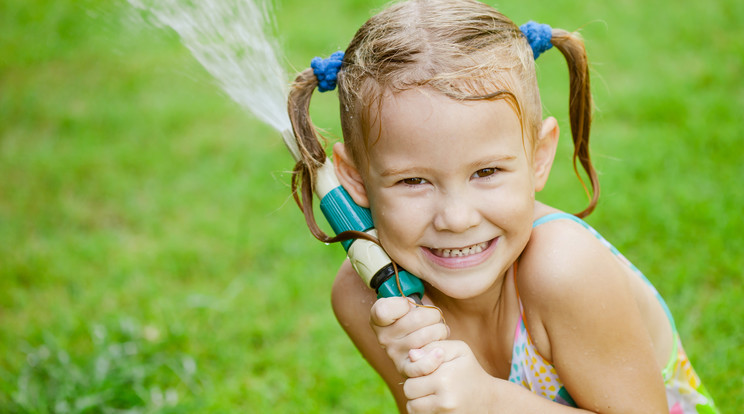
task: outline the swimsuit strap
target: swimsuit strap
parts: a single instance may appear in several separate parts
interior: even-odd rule
[[[553,213],[543,216],[539,218],[533,222],[533,228],[545,223],[555,220],[560,219],[568,219],[576,222],[580,224],[585,225],[584,221],[574,215],[563,212],[556,212],[558,213]]]

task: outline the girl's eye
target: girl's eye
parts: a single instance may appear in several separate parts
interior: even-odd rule
[[[408,178],[401,180],[402,183],[413,186],[420,185],[426,183],[425,179],[418,177],[414,177],[416,178]]]
[[[498,169],[494,168],[485,168],[477,171],[473,174],[473,178],[482,178],[490,176],[496,173]]]

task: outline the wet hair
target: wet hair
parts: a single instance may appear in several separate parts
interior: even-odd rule
[[[518,26],[492,7],[474,0],[409,0],[394,4],[372,17],[358,30],[347,48],[338,77],[338,92],[344,142],[357,168],[363,171],[368,162],[367,149],[377,139],[370,127],[375,123],[385,94],[424,87],[458,100],[505,99],[515,111],[521,123],[524,137],[533,144],[541,126],[542,109],[537,83],[533,52]],[[576,174],[590,196],[589,206],[575,215],[583,218],[594,210],[599,196],[599,183],[589,155],[589,140],[592,104],[587,60],[583,41],[577,34],[553,28],[551,42],[565,56],[569,71],[570,88],[569,107],[571,132],[574,144],[573,166]],[[296,167],[295,186],[302,180],[304,205],[298,202],[308,217],[308,195],[312,197],[312,179],[317,168],[325,162],[326,154],[308,113],[310,98],[318,82],[310,68],[298,75],[290,91],[289,114],[303,157]],[[589,178],[591,190],[587,188],[578,170],[577,160]]]

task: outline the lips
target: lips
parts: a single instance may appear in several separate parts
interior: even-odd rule
[[[487,249],[490,242],[491,241],[487,241],[464,247],[458,248],[452,248],[430,249],[431,252],[436,256],[444,258],[457,257],[464,257],[480,253]]]
[[[498,240],[498,238],[487,241],[463,247],[449,248],[422,248],[425,255],[432,262],[445,268],[458,269],[466,268],[479,265],[488,259],[493,252]]]

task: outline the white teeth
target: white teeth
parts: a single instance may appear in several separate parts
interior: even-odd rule
[[[432,249],[435,255],[445,258],[456,257],[463,257],[479,253],[487,248],[489,242],[483,242],[477,244],[462,248],[456,249]]]

